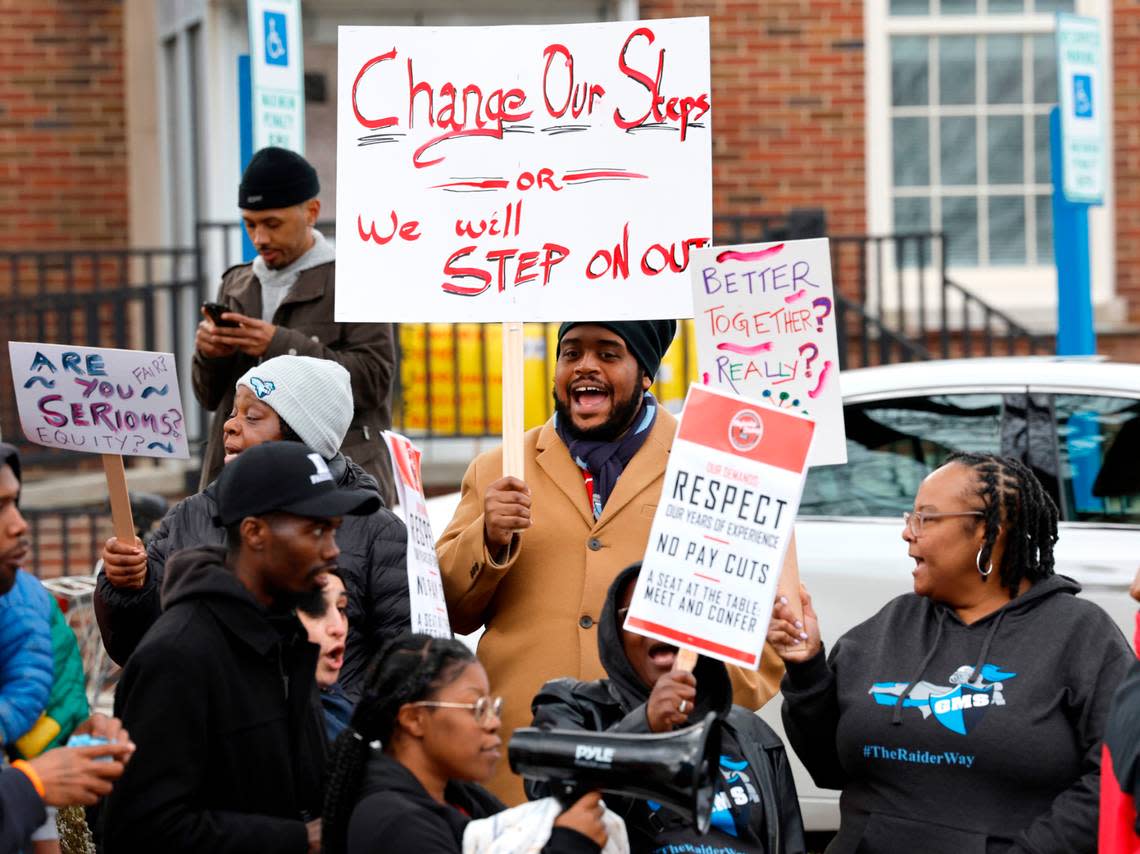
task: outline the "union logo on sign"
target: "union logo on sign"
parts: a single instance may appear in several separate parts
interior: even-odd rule
[[[733,448],[743,453],[754,449],[759,443],[763,435],[763,423],[758,413],[749,409],[745,409],[736,413],[730,420],[728,432],[729,441]]]

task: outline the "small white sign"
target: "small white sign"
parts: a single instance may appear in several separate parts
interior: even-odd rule
[[[752,669],[758,669],[781,569],[799,505],[815,423],[803,416],[704,386],[691,386],[670,454],[661,495],[624,629]]]
[[[845,464],[847,457],[842,401],[839,383],[839,354],[836,329],[836,316],[828,239],[817,239],[719,247],[694,251],[691,273],[698,360],[698,377],[704,383],[754,399],[771,407],[810,416],[817,424],[808,465]]]
[[[397,433],[385,430],[384,437],[392,460],[397,496],[407,529],[407,565],[412,631],[447,638],[452,637],[433,536],[422,483],[421,468],[421,451],[407,438]]]
[[[583,315],[607,319],[679,318],[692,315],[687,270],[693,248],[709,244],[712,224],[711,140],[712,122],[708,19],[691,18],[549,26],[455,27],[340,27],[338,37],[336,318],[341,321],[436,322],[559,321]]]
[[[189,455],[174,355],[166,353],[21,342],[8,342],[14,389],[22,428],[28,442],[72,451],[129,456],[188,459]]]
[[[1061,115],[1063,190],[1066,199],[1071,202],[1099,205],[1103,203],[1106,179],[1106,144],[1107,125],[1105,88],[1108,82],[1104,72],[1104,51],[1100,20],[1060,12],[1056,26],[1059,109]]]
[[[305,142],[303,58],[300,0],[248,0],[248,16],[252,94],[253,146],[255,151],[267,146],[277,146],[303,154]]]

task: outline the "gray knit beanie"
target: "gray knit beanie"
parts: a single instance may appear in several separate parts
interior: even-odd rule
[[[347,370],[337,362],[312,357],[283,355],[268,360],[252,368],[237,381],[238,386],[244,385],[284,420],[301,441],[328,460],[337,454],[353,418],[354,407],[350,376]]]

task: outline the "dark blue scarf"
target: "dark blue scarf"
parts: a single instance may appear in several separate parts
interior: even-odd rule
[[[556,432],[568,448],[572,459],[584,471],[588,471],[593,479],[593,514],[595,519],[599,518],[606,503],[625,467],[642,446],[648,437],[655,422],[658,405],[652,394],[646,391],[639,409],[632,422],[633,426],[617,439],[609,442],[572,438],[563,427],[556,413],[554,423]]]

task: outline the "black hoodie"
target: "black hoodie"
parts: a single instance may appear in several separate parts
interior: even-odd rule
[[[360,798],[353,810],[347,831],[347,854],[460,854],[464,832],[469,821],[489,817],[505,809],[504,804],[479,785],[465,782],[450,782],[444,791],[446,803],[436,802],[409,770],[394,759],[376,750],[366,763]],[[599,847],[585,836],[567,828],[554,828],[548,841],[542,850],[543,854],[597,854]]]
[[[138,748],[104,805],[104,850],[109,854],[124,852],[227,852],[235,854],[304,854],[308,849],[305,822],[319,817],[322,802],[325,740],[314,672],[319,648],[308,641],[300,621],[292,614],[271,615],[224,564],[225,550],[213,547],[181,551],[171,559],[162,613],[128,661],[115,696],[115,715],[120,717]]]
[[[1037,854],[1070,854],[1096,851],[1100,744],[1111,699],[1131,659],[1127,643],[1112,619],[1099,606],[1076,597],[1080,585],[1060,575],[1040,581],[997,612],[966,626],[951,608],[909,593],[888,603],[878,614],[842,636],[826,660],[823,652],[802,665],[789,664],[783,685],[785,729],[790,742],[818,785],[841,789],[841,828],[827,854],[898,852],[1033,852]]]
[[[386,640],[409,630],[409,596],[406,563],[407,534],[403,522],[388,509],[381,508],[371,515],[345,517],[335,537],[341,552],[338,563],[347,588],[349,626],[343,667],[338,681],[351,701],[357,701],[366,666]],[[202,491],[179,502],[165,516],[147,546],[148,573],[141,589],[115,588],[101,571],[98,578],[95,607],[104,644],[111,658],[122,666],[161,612],[160,597],[168,556],[184,548],[225,544],[225,531],[213,523],[217,508],[213,482]],[[350,459],[339,454],[327,463],[339,486],[377,491],[377,481]]]
[[[712,710],[723,720],[721,769],[723,784],[718,785],[712,833],[700,839],[680,816],[650,803],[605,795],[607,806],[625,818],[632,852],[667,851],[672,843],[680,850],[695,850],[684,845],[693,845],[710,852],[753,851],[796,854],[805,850],[802,821],[793,781],[782,742],[773,730],[750,710],[732,704],[732,685],[724,663],[702,656],[693,670],[699,691],[690,720],[698,720]],[[638,563],[621,571],[608,590],[599,626],[599,655],[609,678],[589,682],[561,679],[546,683],[532,702],[533,727],[636,733],[650,733],[645,706],[651,692],[642,682],[625,654],[618,615],[618,596],[641,568]],[[527,795],[533,799],[550,794],[544,784],[526,780]]]

